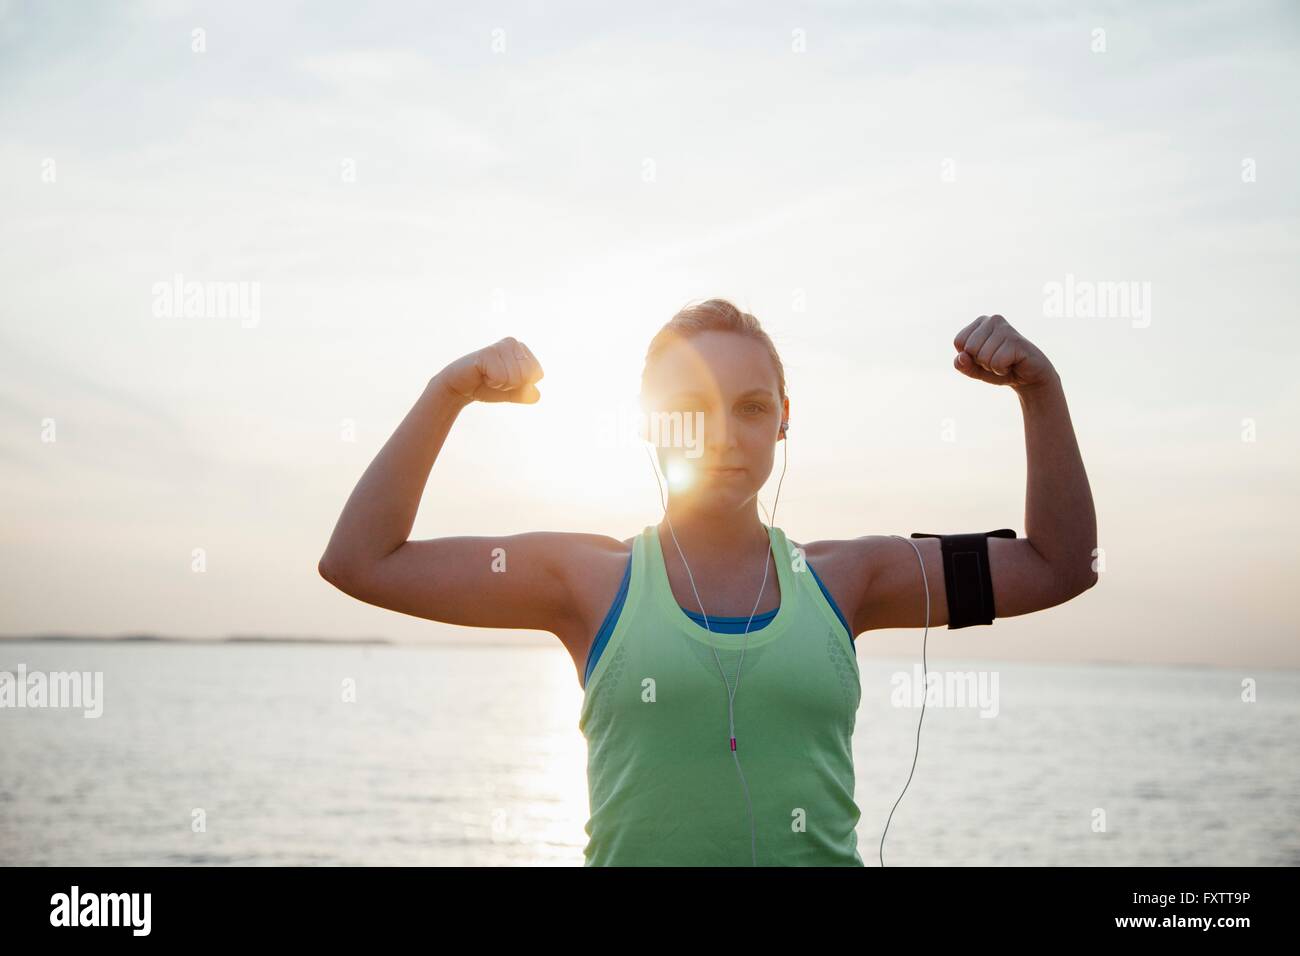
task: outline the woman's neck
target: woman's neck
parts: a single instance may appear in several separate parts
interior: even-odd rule
[[[732,562],[739,556],[758,553],[770,543],[767,528],[759,519],[755,509],[723,514],[674,507],[670,500],[665,520],[660,523],[664,538],[672,542],[674,535],[677,544],[692,562],[698,561],[702,564]]]

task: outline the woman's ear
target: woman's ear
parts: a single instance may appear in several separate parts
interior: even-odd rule
[[[781,424],[779,427],[778,440],[785,438],[787,435],[789,427],[789,402],[788,397],[783,400],[781,419]]]

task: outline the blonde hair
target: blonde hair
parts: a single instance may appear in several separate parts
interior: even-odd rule
[[[672,317],[653,338],[647,351],[642,377],[643,393],[649,368],[654,358],[674,341],[684,340],[704,331],[735,332],[755,339],[765,346],[775,366],[779,384],[779,400],[783,401],[787,398],[784,366],[772,341],[755,316],[744,312],[725,299],[710,299],[701,303],[685,307]]]

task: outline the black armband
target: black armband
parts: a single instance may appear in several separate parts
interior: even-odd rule
[[[911,538],[940,538],[948,613],[948,629],[991,624],[996,615],[987,548],[987,537],[1016,538],[1014,530],[1006,528],[988,532],[940,535],[925,533],[912,533]]]

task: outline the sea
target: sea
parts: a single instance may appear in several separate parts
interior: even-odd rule
[[[477,642],[418,645],[314,642],[113,640],[0,640],[0,673],[80,674],[85,698],[46,706],[0,706],[0,865],[120,866],[322,865],[582,866],[587,816],[586,745],[576,725],[583,696],[572,661],[559,645]],[[929,658],[932,692],[922,695],[918,661],[859,656],[863,694],[854,737],[859,854],[870,866],[1300,866],[1300,670],[1125,665],[1055,665]]]

